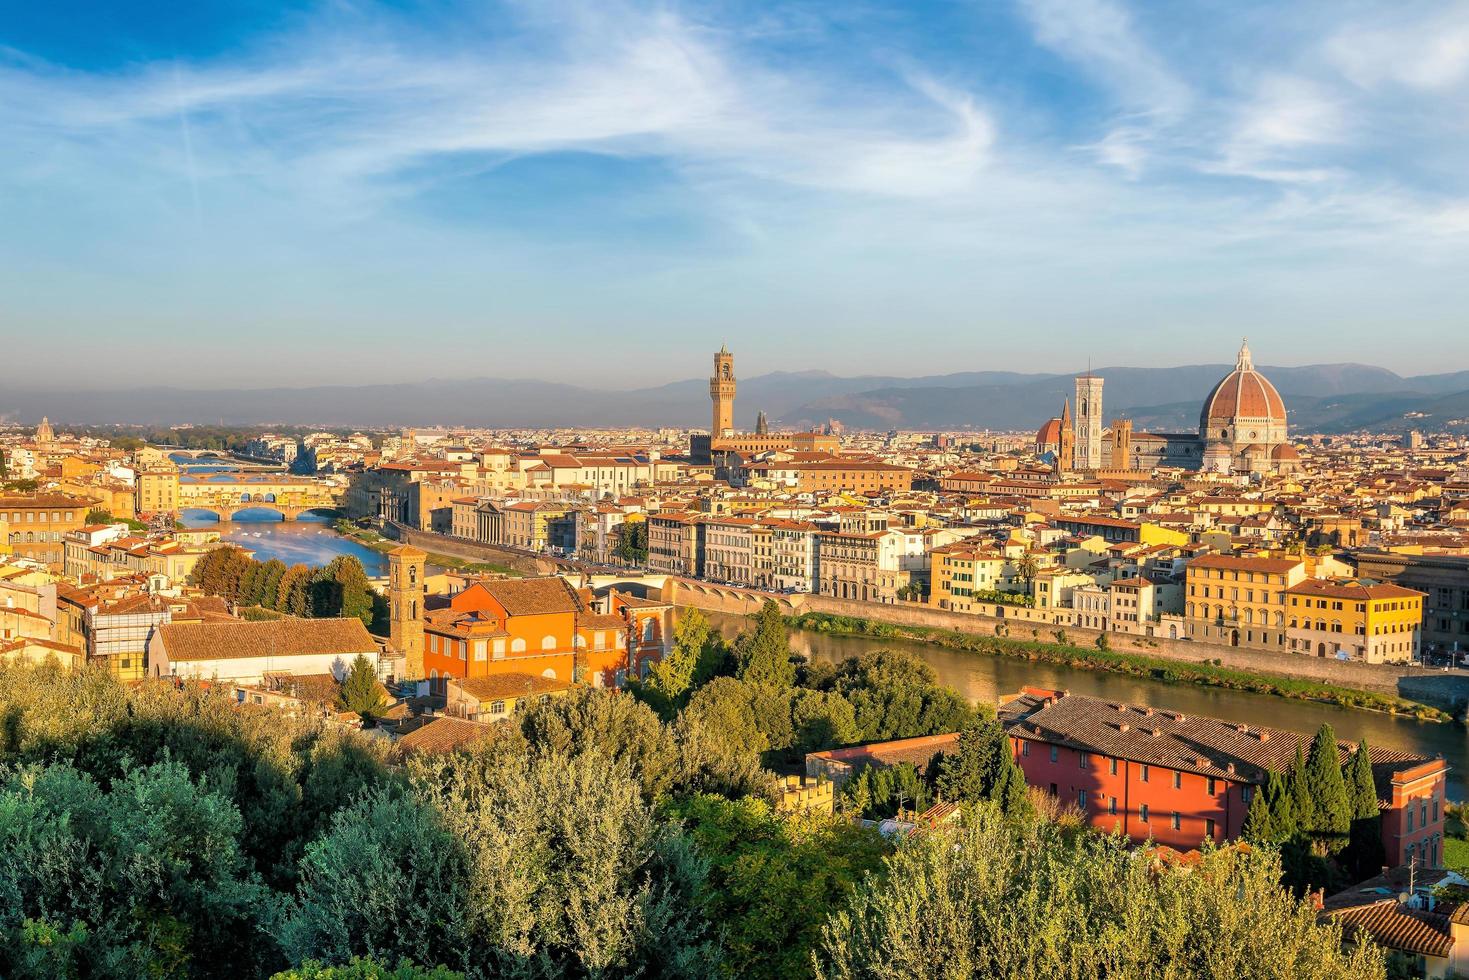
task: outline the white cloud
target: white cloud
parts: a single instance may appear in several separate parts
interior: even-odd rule
[[[972,98],[924,77],[874,103],[845,93],[819,77],[775,72],[736,57],[714,32],[696,30],[671,14],[568,6],[529,26],[537,43],[521,47],[460,44],[437,51],[400,47],[364,31],[362,39],[307,37],[252,63],[154,67],[120,78],[91,78],[58,71],[12,68],[0,75],[0,84],[21,95],[0,113],[0,127],[54,141],[157,141],[158,131],[187,115],[202,170],[225,174],[233,167],[300,185],[330,185],[332,195],[348,194],[357,182],[382,179],[448,154],[482,154],[491,159],[558,151],[661,157],[691,169],[821,188],[919,198],[971,187],[987,161],[995,125]]]
[[[1139,35],[1127,8],[1110,0],[1020,0],[1021,8],[1028,17],[1041,44],[1078,63],[1094,74],[1103,85],[1117,90],[1132,109],[1148,111],[1171,117],[1186,109],[1192,98],[1188,87]]]
[[[1469,3],[1459,2],[1434,7],[1427,16],[1416,17],[1395,8],[1391,19],[1379,23],[1350,25],[1337,31],[1324,45],[1327,57],[1341,72],[1359,86],[1373,88],[1389,83],[1425,91],[1444,90],[1469,81]]]

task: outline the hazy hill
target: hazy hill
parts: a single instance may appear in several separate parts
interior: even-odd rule
[[[0,417],[34,423],[44,414],[61,423],[101,422],[266,424],[279,423],[360,426],[455,424],[491,426],[647,425],[697,426],[708,422],[707,380],[700,378],[629,391],[603,391],[564,383],[483,378],[374,385],[244,389],[147,388],[115,391],[8,388],[0,392]],[[851,377],[813,371],[774,373],[740,379],[736,423],[749,428],[762,408],[775,424],[818,425],[833,417],[854,428],[935,428],[1020,429],[1036,427],[1056,413],[1073,389],[1073,372],[1042,374],[977,371],[909,378],[876,375]],[[1429,427],[1469,416],[1469,372],[1405,378],[1381,368],[1356,364],[1261,368],[1279,388],[1299,430],[1340,431],[1356,428]],[[1231,369],[1228,364],[1154,368],[1097,368],[1106,381],[1105,401],[1107,417],[1129,416],[1143,429],[1193,429],[1207,391]],[[1406,412],[1427,412],[1429,419],[1405,421]]]

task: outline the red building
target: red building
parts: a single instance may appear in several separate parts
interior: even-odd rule
[[[1039,688],[1028,688],[1001,704],[997,715],[1011,737],[1015,755],[1028,783],[1081,807],[1092,827],[1188,851],[1206,839],[1231,840],[1239,836],[1252,794],[1261,788],[1270,769],[1284,771],[1293,763],[1297,750],[1309,752],[1310,736]],[[1439,866],[1442,856],[1446,763],[1438,760],[1372,746],[1370,753],[1382,814],[1384,843],[1389,861],[1400,865],[1416,858],[1421,865]],[[1345,741],[1337,743],[1340,762],[1345,765],[1355,746]]]

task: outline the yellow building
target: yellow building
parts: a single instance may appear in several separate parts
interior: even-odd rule
[[[136,510],[137,514],[176,513],[179,509],[179,476],[177,468],[161,468],[147,470],[139,474]]]
[[[1286,591],[1306,578],[1305,563],[1299,559],[1243,557],[1227,555],[1206,555],[1191,561],[1187,567],[1187,588],[1185,618],[1187,634],[1193,640],[1262,649],[1286,649]]]
[[[1001,590],[1010,583],[1005,575],[1008,559],[993,551],[962,543],[934,549],[931,556],[931,582],[928,604],[936,608],[961,612],[977,612],[975,594]]]
[[[1392,584],[1307,579],[1287,590],[1289,648],[1295,652],[1322,657],[1335,657],[1340,654],[1370,663],[1408,663],[1418,657],[1421,640],[1424,593]]]
[[[0,518],[4,523],[10,553],[49,564],[60,564],[64,556],[63,540],[67,533],[84,526],[86,514],[94,504],[90,500],[58,493],[40,493],[25,495],[0,496]]]

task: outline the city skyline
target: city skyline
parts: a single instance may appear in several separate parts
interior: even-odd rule
[[[867,374],[930,375],[936,362],[978,370],[1044,371],[1035,344],[1105,364],[1217,364],[1242,333],[1258,337],[1272,365],[1364,361],[1414,375],[1429,344],[1443,371],[1469,367],[1461,269],[1469,255],[1469,188],[1455,162],[1465,146],[1459,108],[1469,83],[1469,6],[1355,4],[1233,5],[1228,21],[1198,6],[1024,0],[1012,4],[710,5],[560,4],[355,6],[202,4],[169,19],[119,2],[95,4],[93,32],[42,6],[14,11],[0,40],[0,135],[7,143],[0,282],[6,334],[35,331],[92,345],[125,338],[160,353],[185,354],[198,382],[246,387],[480,376],[577,380],[616,374],[618,389],[678,380],[722,339],[751,363]],[[28,383],[59,383],[72,370],[65,346],[32,345],[20,354]],[[139,386],[173,376],[161,359],[132,367]],[[556,349],[555,370],[527,353]]]

